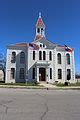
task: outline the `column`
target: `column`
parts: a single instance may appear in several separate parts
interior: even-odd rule
[[[49,67],[46,67],[46,82],[49,82]]]
[[[39,67],[37,67],[37,82],[39,82]]]

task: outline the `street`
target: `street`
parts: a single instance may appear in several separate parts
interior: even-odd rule
[[[49,90],[29,89],[24,89],[0,88],[0,120],[80,120],[80,91],[78,90]]]

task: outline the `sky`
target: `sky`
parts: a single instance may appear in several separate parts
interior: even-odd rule
[[[71,47],[74,49],[75,57],[75,69],[76,73],[80,73],[80,0],[0,0],[0,53],[2,53],[6,56],[7,45],[13,44],[21,42],[32,42],[35,36],[35,25],[37,21],[39,12],[41,12],[42,16],[42,18],[46,26],[46,38],[51,41],[58,44],[62,45],[66,44],[66,45]]]

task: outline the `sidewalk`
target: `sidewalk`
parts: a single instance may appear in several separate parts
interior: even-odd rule
[[[48,89],[61,90],[59,89],[66,90],[70,89],[79,90],[80,88],[80,86],[64,86],[62,87],[50,84],[44,83],[45,82],[38,84],[44,87],[44,88]]]
[[[39,86],[26,86],[12,85],[0,85],[0,88],[8,88],[21,89],[41,89],[54,90],[80,90],[80,86],[69,86],[59,87],[55,85],[50,84],[46,84],[40,83]]]

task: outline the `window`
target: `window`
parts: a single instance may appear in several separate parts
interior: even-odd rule
[[[14,79],[15,77],[15,68],[11,68],[11,79]]]
[[[42,60],[42,53],[43,52],[39,51],[39,60]]]
[[[46,53],[47,52],[43,51],[43,60],[46,60]]]
[[[22,52],[20,54],[20,62],[21,64],[25,63],[25,54],[26,53]]]
[[[43,31],[43,28],[41,28],[41,31]]]
[[[12,52],[11,61],[13,63],[15,63],[16,59],[16,52]]]
[[[50,68],[50,79],[52,79],[52,68]]]
[[[62,79],[62,70],[60,69],[58,69],[58,79]]]
[[[40,47],[42,47],[42,44],[40,44]]]
[[[70,80],[71,78],[71,70],[69,69],[67,69],[67,80]]]
[[[70,56],[67,52],[66,56],[67,64],[70,64]]]
[[[20,79],[24,79],[25,78],[24,73],[24,68],[20,68],[20,72],[19,75]]]
[[[35,60],[35,51],[33,51],[33,60]]]
[[[59,52],[57,55],[58,64],[61,64],[61,54]]]
[[[43,35],[43,28],[41,28],[41,35]]]
[[[49,60],[52,60],[52,52],[50,50],[49,55]]]
[[[37,28],[37,32],[39,33],[40,32],[40,28]]]
[[[34,80],[35,78],[35,68],[33,68],[33,76],[32,76]]]

